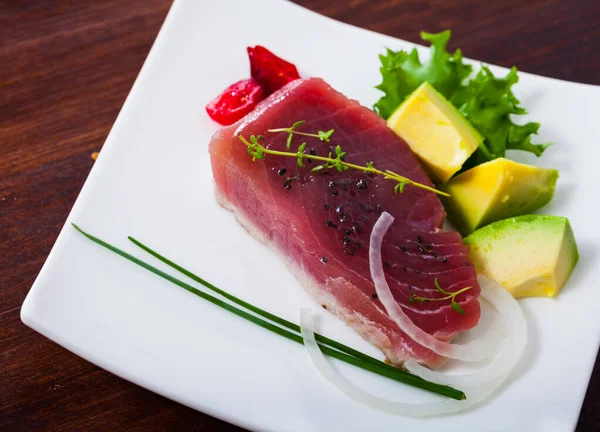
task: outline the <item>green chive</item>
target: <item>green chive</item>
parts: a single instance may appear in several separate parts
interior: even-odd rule
[[[106,242],[84,231],[75,224],[71,224],[76,230],[95,243],[174,284],[246,320],[297,343],[304,344],[301,336],[264,320],[200,290],[166,273]],[[464,393],[451,387],[430,382],[407,372],[397,369],[381,362],[384,366],[379,365],[355,356],[339,351],[328,346],[321,346],[322,352],[329,356],[385,377],[425,390],[459,400],[467,399]],[[274,322],[287,321],[249,304],[247,305],[275,318]],[[213,286],[213,290],[227,298],[227,296],[235,297]],[[353,351],[352,349],[320,335],[323,339]],[[140,243],[131,238],[130,240],[147,250]],[[156,252],[147,251],[158,257]],[[242,300],[235,298],[242,303]],[[299,329],[295,324],[291,324]],[[365,355],[356,351],[363,356]]]
[[[156,258],[179,272],[235,303],[251,311],[284,327],[300,333],[300,327],[296,324],[268,312],[220,289],[197,275],[175,263],[129,235],[128,239],[136,245]],[[318,341],[366,361],[382,367],[390,368],[394,370],[398,369],[363,353],[319,334],[315,332],[315,336]]]

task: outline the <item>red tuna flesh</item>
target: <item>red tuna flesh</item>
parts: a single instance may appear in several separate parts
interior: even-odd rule
[[[265,136],[264,147],[285,152],[287,133],[269,133],[268,129],[288,127],[300,120],[306,120],[295,130],[310,133],[334,129],[330,144],[311,137],[294,136],[290,151],[295,152],[301,143],[306,142],[306,152],[326,157],[333,146],[340,145],[346,153],[345,161],[363,166],[372,161],[377,169],[393,171],[425,185],[433,186],[409,147],[372,111],[334,90],[321,79],[313,78],[292,82],[259,104],[255,110],[239,122],[216,133],[209,145],[218,201],[225,207],[235,212],[239,222],[253,235],[278,253],[311,296],[321,305],[338,316],[368,341],[382,350],[392,363],[399,366],[407,359],[414,359],[433,368],[441,366],[445,359],[416,343],[401,331],[387,314],[375,294],[368,262],[369,234],[382,211],[388,211],[396,220],[385,237],[382,249],[386,277],[395,298],[416,325],[441,340],[448,341],[458,333],[476,326],[480,316],[479,287],[473,266],[468,258],[469,251],[458,232],[441,232],[445,213],[441,202],[434,193],[409,185],[401,193],[395,194],[393,181],[352,169],[340,173],[334,168],[312,173],[317,161],[306,162],[306,168],[298,167],[296,158],[270,155],[253,162],[238,134],[248,139],[253,135]],[[465,312],[463,316],[451,308],[450,301],[409,303],[410,286],[417,295],[430,298],[442,297],[433,284],[436,278],[443,289],[452,292],[468,286],[474,287],[455,298]]]

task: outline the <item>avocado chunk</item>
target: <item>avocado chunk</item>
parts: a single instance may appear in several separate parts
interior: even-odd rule
[[[443,183],[450,179],[461,168],[463,164],[483,140],[481,135],[454,106],[432,87],[428,82],[424,82],[400,105],[387,121],[388,126],[408,144],[412,150],[419,158],[435,183]]]
[[[579,257],[574,235],[568,219],[563,217],[544,215],[526,215],[495,222],[473,233],[464,239],[464,243],[471,247],[470,258],[477,271],[485,274],[502,284],[515,298],[535,296],[556,297],[574,269]]]
[[[547,204],[552,199],[558,175],[558,170],[538,167],[519,163],[503,158],[498,158],[470,169],[452,179],[439,188],[452,196],[442,198],[450,220],[464,236],[479,228],[495,221],[532,212]]]

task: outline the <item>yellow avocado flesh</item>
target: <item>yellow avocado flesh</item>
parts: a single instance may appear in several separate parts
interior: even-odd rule
[[[500,158],[485,163],[468,170],[452,179],[440,188],[452,196],[442,198],[450,220],[464,236],[479,228],[495,221],[532,212],[544,206],[552,199],[556,182],[558,178],[558,170],[538,167],[522,164],[504,158]]]
[[[526,215],[495,222],[473,233],[464,239],[465,244],[471,247],[470,258],[478,273],[483,273],[502,284],[515,298],[536,296],[549,297],[556,297],[568,279],[579,258],[576,242],[568,218],[544,215]]]
[[[412,150],[420,159],[435,183],[444,183],[455,174],[484,139],[452,104],[434,89],[429,83],[425,82],[412,93],[396,110],[387,121],[388,126],[408,144]]]

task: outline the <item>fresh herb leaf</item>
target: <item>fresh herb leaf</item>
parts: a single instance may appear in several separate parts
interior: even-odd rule
[[[484,137],[484,141],[465,164],[463,170],[506,155],[506,149],[528,151],[539,157],[550,144],[531,144],[531,135],[538,133],[539,123],[528,123],[521,126],[512,122],[511,115],[521,115],[527,113],[511,90],[518,79],[516,68],[512,68],[505,78],[496,78],[488,67],[483,66],[473,79],[467,81],[472,72],[472,66],[463,63],[461,50],[456,50],[453,55],[447,52],[447,45],[451,34],[448,30],[437,34],[421,33],[421,38],[430,43],[431,56],[429,62],[421,63],[418,53],[415,48],[411,52],[387,50],[386,55],[380,55],[382,82],[377,88],[385,94],[374,106],[375,111],[386,120],[404,100],[420,85],[426,81],[451,102]]]
[[[453,301],[451,304],[452,309],[453,309],[457,312],[462,315],[466,314],[465,313],[462,307],[457,303]]]
[[[330,138],[334,131],[334,129],[331,129],[327,131],[323,131],[319,130],[318,132],[318,136],[321,141],[330,142]]]
[[[290,129],[293,130],[294,130],[299,126],[305,123],[307,121],[305,120],[300,120],[293,123],[293,124]]]
[[[406,187],[406,182],[400,181],[394,188],[394,192],[402,194],[404,191],[405,185]]]
[[[306,142],[304,142],[304,143],[300,145],[297,151],[297,162],[299,167],[304,167],[303,159],[304,157],[304,151],[306,146]]]

